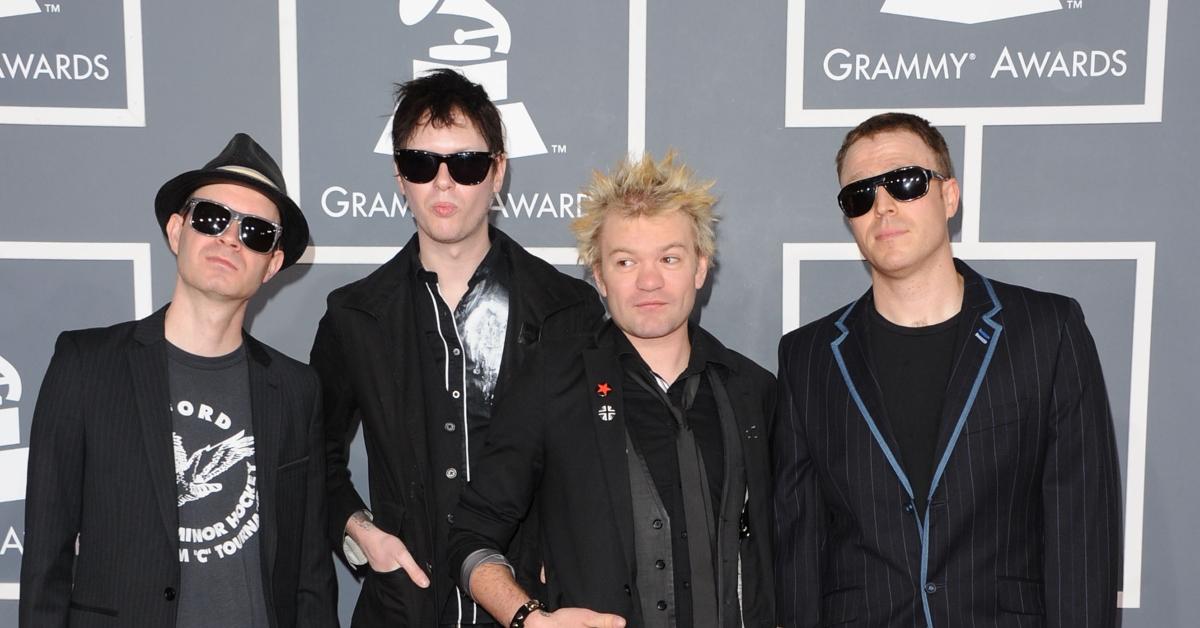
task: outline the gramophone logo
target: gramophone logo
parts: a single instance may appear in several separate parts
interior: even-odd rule
[[[0,18],[31,14],[40,13],[41,9],[36,0],[0,0]]]
[[[16,404],[20,401],[22,394],[21,378],[15,367],[0,355],[0,503],[24,500],[25,496],[28,447],[10,447],[20,443],[20,427],[19,410]]]
[[[483,86],[497,106],[505,126],[508,157],[513,158],[544,154],[547,149],[523,102],[508,102],[508,59],[495,57],[509,54],[512,35],[507,19],[486,0],[398,0],[398,9],[401,22],[407,26],[417,25],[433,13],[467,18],[483,24],[472,30],[458,28],[452,34],[453,43],[431,46],[428,51],[429,60],[413,59],[413,78],[438,68],[449,68],[460,72],[469,79]],[[389,119],[375,148],[375,153],[392,155],[391,124]]]
[[[1063,9],[1060,0],[886,0],[880,12],[892,14],[967,24],[977,24]]]

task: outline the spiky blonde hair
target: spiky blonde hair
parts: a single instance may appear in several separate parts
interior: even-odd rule
[[[713,210],[717,198],[709,192],[715,180],[699,181],[685,164],[675,165],[676,152],[670,149],[661,161],[655,162],[648,151],[634,162],[628,156],[622,159],[611,173],[593,171],[592,179],[582,191],[586,198],[581,202],[582,215],[572,221],[571,228],[576,237],[580,263],[592,268],[600,261],[599,238],[601,229],[607,216],[614,215],[624,218],[653,217],[678,209],[691,220],[699,255],[712,261],[715,254],[715,225],[718,219]]]

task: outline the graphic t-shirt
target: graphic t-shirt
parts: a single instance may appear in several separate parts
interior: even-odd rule
[[[241,626],[261,628],[268,627],[262,581],[262,563],[259,545],[259,520],[255,442],[252,428],[249,377],[244,346],[227,355],[213,358],[192,355],[168,343],[168,363],[179,529],[179,557],[181,572],[177,628],[197,628],[211,626]]]

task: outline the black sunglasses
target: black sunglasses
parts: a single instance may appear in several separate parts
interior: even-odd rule
[[[451,177],[459,185],[476,185],[483,181],[489,173],[494,156],[490,152],[476,151],[466,151],[450,154],[441,154],[427,151],[411,149],[401,149],[393,152],[398,173],[409,182],[420,184],[432,181],[436,176],[441,163],[446,163]]]
[[[838,203],[846,217],[855,218],[868,212],[873,207],[877,186],[883,186],[891,197],[898,201],[905,202],[919,199],[928,193],[931,178],[947,181],[947,177],[932,170],[913,165],[903,167],[872,177],[855,181],[842,188],[837,197]]]
[[[199,198],[191,198],[185,206],[185,214],[191,214],[189,223],[193,230],[204,235],[215,237],[222,235],[235,219],[238,223],[238,239],[249,250],[263,254],[272,252],[279,240],[283,229],[281,225],[257,216],[241,213],[217,201]]]

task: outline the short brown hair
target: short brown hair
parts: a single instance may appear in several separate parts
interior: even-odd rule
[[[859,140],[870,138],[885,132],[908,131],[919,137],[935,154],[939,173],[949,178],[955,177],[947,143],[942,134],[925,119],[915,115],[901,112],[890,112],[873,116],[861,123],[846,135],[835,159],[838,177],[841,176],[845,157],[850,147]]]
[[[610,174],[594,171],[591,181],[582,191],[586,196],[581,205],[583,213],[570,224],[576,237],[580,263],[590,267],[600,262],[599,236],[605,217],[613,213],[624,218],[661,215],[674,210],[682,211],[690,220],[693,226],[698,254],[711,261],[715,254],[715,225],[717,218],[713,210],[717,198],[709,192],[715,181],[699,181],[685,164],[675,165],[676,152],[671,149],[661,161],[656,162],[648,152],[635,162],[627,155]]]
[[[503,128],[499,112],[482,86],[472,82],[456,71],[444,68],[440,68],[420,77],[398,85],[395,91],[396,108],[393,116],[392,141],[394,150],[403,149],[419,127],[427,124],[438,129],[454,125],[456,116],[460,116],[470,122],[485,140],[489,152],[497,156],[505,153]]]

